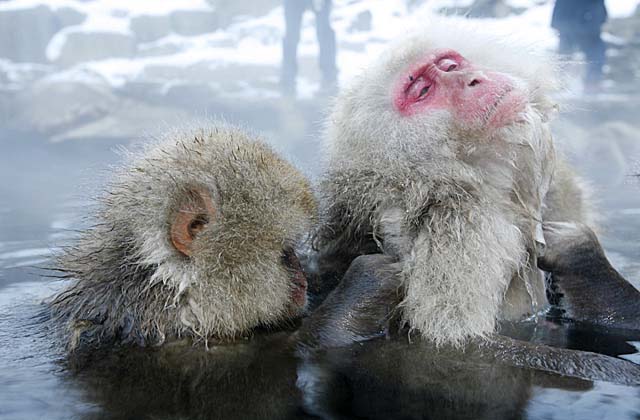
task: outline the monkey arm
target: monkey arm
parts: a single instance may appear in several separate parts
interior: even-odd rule
[[[399,268],[393,258],[380,254],[358,256],[352,263],[339,284],[303,324],[294,337],[303,348],[316,348],[337,347],[385,335],[388,330],[389,321],[394,314],[394,310],[401,299]]]
[[[609,327],[640,330],[640,292],[617,272],[609,262],[594,232],[584,224],[556,222],[548,222],[543,227],[547,246],[542,257],[538,258],[538,264],[541,269],[551,273],[551,286],[557,288],[560,294],[561,305],[571,319]]]
[[[632,362],[592,352],[560,348],[519,340],[493,333],[488,339],[475,341],[468,345],[464,353],[478,351],[482,356],[513,366],[555,373],[565,376],[589,380],[601,380],[628,385],[640,385],[640,366]]]
[[[500,315],[504,294],[519,266],[526,256],[520,232],[502,211],[489,203],[465,202],[460,201],[433,205],[421,217],[421,225],[403,262],[403,277],[407,293],[402,304],[404,319],[425,337],[439,344],[450,344],[461,345],[467,338],[489,334],[495,330],[496,320]]]

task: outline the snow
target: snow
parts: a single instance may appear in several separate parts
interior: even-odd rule
[[[280,65],[282,36],[284,32],[283,8],[277,7],[264,16],[244,19],[226,28],[203,35],[190,37],[173,34],[154,42],[138,45],[141,54],[162,47],[171,47],[171,53],[125,59],[114,58],[81,63],[56,75],[59,79],[67,77],[71,80],[103,80],[117,88],[142,77],[149,66],[162,66],[184,68],[201,63],[212,70],[229,66],[270,66],[276,68]],[[335,2],[332,14],[333,24],[338,40],[338,62],[340,70],[340,82],[344,83],[355,75],[384,49],[388,41],[410,31],[418,29],[443,9],[455,9],[469,6],[473,0],[430,0],[415,8],[408,8],[405,2],[382,0],[368,0],[355,2]],[[212,7],[204,0],[98,0],[88,1],[66,0],[11,0],[0,3],[0,10],[26,8],[45,5],[53,9],[70,7],[88,16],[83,23],[65,28],[57,33],[47,47],[47,56],[52,62],[58,58],[69,34],[76,32],[105,32],[130,34],[131,18],[140,15],[166,15],[177,10],[193,10],[212,11]],[[557,46],[557,36],[549,26],[554,1],[536,0],[507,0],[511,6],[526,8],[524,13],[501,19],[484,19],[485,24],[509,37],[517,37],[529,45],[551,50]],[[304,17],[298,54],[300,60],[307,59],[316,60],[318,49],[313,13],[306,13]],[[610,17],[627,16],[634,12],[640,0],[607,0]],[[371,13],[371,31],[356,31],[351,28],[358,15],[367,11]],[[314,91],[312,79],[300,82],[304,87],[300,91],[302,98]],[[166,84],[182,82],[179,80],[164,80]],[[255,95],[256,90],[245,89]]]
[[[90,1],[68,0],[10,0],[5,2],[0,3],[0,10],[28,9],[43,5],[53,9],[70,8],[94,17],[98,20],[105,17],[114,16],[159,15],[165,15],[177,10],[212,10],[211,6],[204,0],[182,0],[178,1],[172,0],[98,0]]]
[[[36,73],[44,73],[51,72],[53,68],[49,65],[30,63],[17,63],[4,59],[0,58],[0,75],[4,75],[6,79],[6,84],[3,86],[8,89],[19,89],[25,82],[25,80],[29,80],[29,75]],[[0,209],[0,213],[6,210]]]
[[[112,86],[117,86],[116,80],[109,80],[104,77],[102,73],[94,71],[85,66],[83,68],[75,67],[67,70],[63,70],[52,74],[45,77],[44,80],[52,82],[74,82],[92,85],[108,84]],[[107,62],[110,60],[105,60],[103,61]]]
[[[144,60],[136,60],[114,58],[110,59],[88,62],[76,67],[77,75],[76,80],[87,77],[98,76],[104,79],[112,86],[117,88],[123,86],[127,81],[135,79],[144,69],[145,65],[150,64]]]
[[[605,4],[608,12],[609,18],[623,18],[632,15],[640,4],[640,0],[605,0]]]

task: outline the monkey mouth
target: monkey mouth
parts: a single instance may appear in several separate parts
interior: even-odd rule
[[[291,301],[298,307],[302,307],[306,304],[307,298],[307,279],[301,264],[293,248],[288,247],[283,250],[283,255],[282,259],[284,265],[290,273],[291,285],[292,283],[291,292]]]
[[[524,108],[524,99],[517,89],[510,86],[502,91],[494,100],[485,113],[484,120],[487,126],[493,128],[500,128],[520,120],[521,113]]]

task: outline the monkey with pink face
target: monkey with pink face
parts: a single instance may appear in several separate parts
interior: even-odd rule
[[[539,314],[548,307],[544,274],[538,267],[538,258],[545,253],[545,228],[549,222],[575,223],[590,233],[591,213],[580,181],[554,152],[549,122],[557,107],[550,96],[558,86],[555,75],[556,63],[550,58],[473,28],[469,22],[435,21],[423,33],[400,40],[339,95],[327,124],[328,168],[322,184],[323,222],[316,236],[320,267],[330,267],[340,274],[355,256],[380,252],[395,258],[404,297],[399,305],[402,321],[438,345],[462,345],[468,338],[485,337],[497,329],[499,321],[517,321]],[[584,298],[589,292],[585,286],[574,293]],[[632,304],[637,306],[638,295],[629,290]],[[589,240],[589,249],[598,249],[597,241]],[[562,239],[564,249],[578,250]],[[553,262],[544,268],[554,272]]]

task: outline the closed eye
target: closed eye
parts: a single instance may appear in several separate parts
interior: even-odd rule
[[[458,60],[457,62],[455,58],[456,57],[452,58],[447,57],[442,59],[438,61],[436,65],[437,65],[438,69],[445,72],[450,72],[456,70],[459,66]]]
[[[411,85],[407,89],[407,98],[414,101],[423,99],[429,92],[431,87],[431,82],[422,76],[415,79]]]

